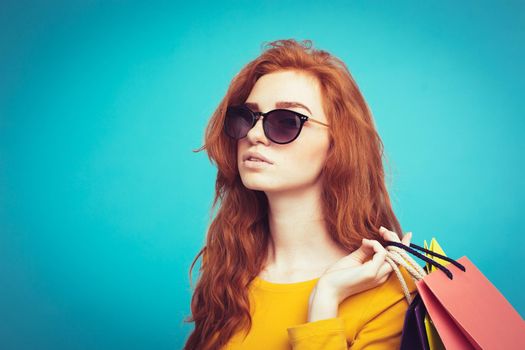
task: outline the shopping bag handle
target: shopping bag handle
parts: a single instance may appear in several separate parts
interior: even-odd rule
[[[434,266],[444,272],[449,278],[449,279],[453,279],[453,276],[449,269],[432,259],[427,257],[420,253],[414,249],[418,249],[420,250],[449,262],[453,264],[461,270],[465,272],[466,268],[461,264],[453,259],[443,255],[424,248],[415,244],[411,243],[409,247],[399,242],[397,242],[386,240],[384,245],[387,246],[391,245],[402,249],[412,254],[430,264]]]

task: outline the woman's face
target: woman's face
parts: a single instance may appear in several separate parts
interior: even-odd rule
[[[267,193],[297,190],[301,190],[313,185],[319,180],[319,176],[325,162],[330,142],[328,127],[309,121],[305,122],[299,136],[289,144],[278,144],[271,141],[265,136],[262,125],[263,118],[259,118],[256,124],[248,133],[246,137],[238,140],[237,157],[240,175],[243,183],[247,188],[263,191]],[[287,70],[266,74],[259,78],[245,102],[252,110],[266,112],[276,108],[283,108],[293,110],[327,124],[328,122],[323,110],[320,88],[317,79],[302,72]],[[258,164],[248,163],[242,159],[248,151],[258,152],[272,162],[272,164]],[[297,102],[306,106],[309,110],[299,106],[283,107],[277,102]]]

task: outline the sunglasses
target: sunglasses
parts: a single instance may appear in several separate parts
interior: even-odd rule
[[[225,133],[230,137],[237,140],[245,137],[261,116],[263,117],[263,129],[266,137],[276,144],[286,144],[295,140],[299,135],[305,122],[309,121],[323,125],[328,127],[329,125],[294,111],[285,109],[275,109],[265,113],[253,111],[244,105],[235,105],[227,108],[224,126]]]

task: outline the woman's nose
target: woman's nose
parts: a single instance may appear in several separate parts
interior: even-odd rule
[[[252,143],[256,143],[258,141],[265,143],[268,143],[269,141],[266,136],[264,132],[263,125],[263,117],[260,117],[257,121],[255,125],[249,130],[247,136],[248,140]]]

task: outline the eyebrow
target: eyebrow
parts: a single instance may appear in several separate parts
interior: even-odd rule
[[[292,108],[296,107],[306,109],[311,115],[312,113],[308,107],[303,104],[299,102],[287,101],[277,101],[275,105],[276,108]],[[247,102],[243,104],[254,111],[259,111],[259,108],[257,103]]]

